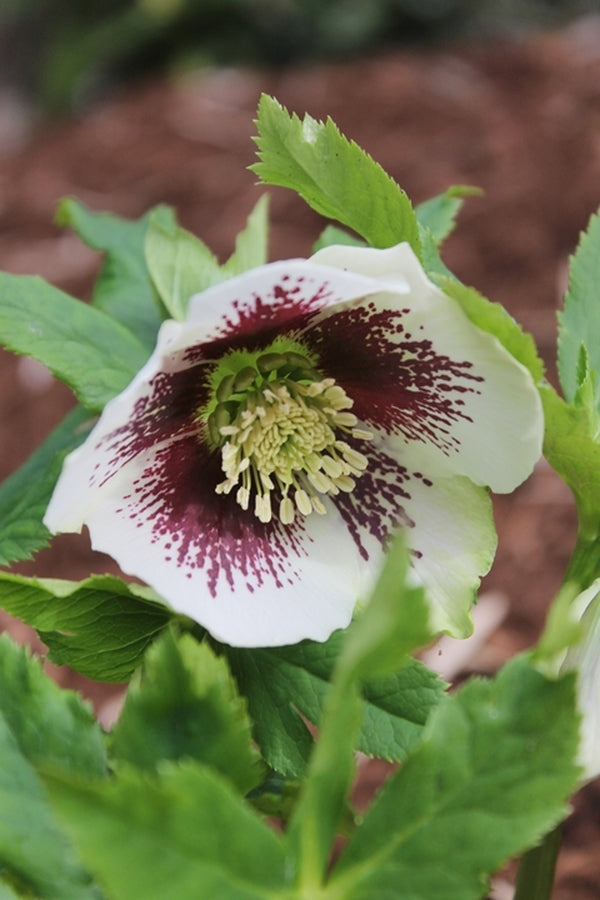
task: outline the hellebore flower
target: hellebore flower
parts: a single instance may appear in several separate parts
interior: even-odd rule
[[[280,645],[306,639],[325,640],[333,630],[347,625],[357,603],[366,599],[378,573],[390,533],[404,526],[415,580],[427,586],[435,628],[463,636],[470,631],[469,609],[480,578],[492,563],[496,540],[487,488],[508,492],[528,476],[541,451],[543,424],[538,394],[530,374],[493,337],[474,326],[455,303],[428,280],[408,244],[385,250],[329,247],[307,260],[283,261],[263,266],[192,297],[185,322],[164,322],[152,357],[122,394],[109,403],[87,441],[67,458],[44,520],[51,531],[77,531],[87,524],[94,547],[113,556],[124,571],[145,580],[176,610],[203,624],[217,639],[238,646]]]

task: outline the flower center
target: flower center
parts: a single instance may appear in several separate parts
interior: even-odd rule
[[[278,517],[283,524],[292,524],[296,514],[326,513],[322,495],[334,496],[341,491],[351,492],[367,465],[367,458],[351,446],[344,437],[369,440],[372,434],[358,427],[358,419],[349,410],[354,403],[333,378],[320,378],[307,358],[296,352],[262,354],[254,363],[223,377],[216,388],[217,405],[208,419],[209,435],[221,451],[225,480],[216,486],[217,493],[229,494],[236,487],[236,502],[247,511],[254,496],[254,513],[261,522],[268,523],[275,513],[273,499],[278,503]]]

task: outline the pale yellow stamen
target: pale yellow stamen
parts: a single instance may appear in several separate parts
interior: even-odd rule
[[[249,509],[252,496],[254,513],[261,522],[268,523],[276,514],[283,525],[291,525],[297,513],[307,516],[313,512],[324,515],[327,511],[322,497],[352,491],[369,460],[341,438],[346,435],[363,440],[371,440],[371,433],[358,425],[358,418],[349,410],[353,402],[333,378],[310,381],[305,373],[298,381],[291,377],[262,380],[266,371],[278,374],[283,354],[266,354],[258,360],[257,369],[247,366],[233,378],[226,376],[219,385],[219,404],[208,422],[211,435],[218,434],[225,480],[216,486],[217,493],[228,494],[236,487],[236,501],[243,510]],[[303,358],[298,354],[288,354],[287,364],[300,365]],[[272,494],[279,497],[275,511]]]

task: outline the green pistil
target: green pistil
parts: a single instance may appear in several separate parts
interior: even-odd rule
[[[321,379],[310,361],[300,353],[292,351],[283,353],[269,352],[257,357],[254,365],[245,365],[236,372],[224,374],[215,389],[216,404],[207,421],[210,438],[221,450],[224,480],[216,486],[216,492],[228,494],[236,487],[236,501],[246,511],[253,499],[253,512],[261,522],[269,522],[276,514],[284,525],[291,524],[297,512],[307,517],[311,512],[326,513],[322,495],[334,496],[341,491],[350,492],[367,465],[367,458],[348,444],[344,436],[368,440],[373,435],[359,428],[356,416],[348,411],[354,403],[332,378]],[[278,510],[273,509],[273,494],[278,498]]]

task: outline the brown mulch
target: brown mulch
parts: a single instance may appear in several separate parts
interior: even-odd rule
[[[204,238],[222,258],[231,251],[234,238],[260,193],[246,167],[254,161],[252,121],[260,93],[266,90],[295,111],[321,118],[329,115],[391,173],[417,203],[455,183],[479,185],[486,196],[468,200],[444,256],[457,275],[503,305],[534,334],[554,380],[555,314],[564,288],[567,259],[590,215],[600,205],[600,19],[589,19],[562,33],[528,38],[521,42],[391,53],[341,65],[322,65],[277,72],[208,70],[178,81],[149,81],[122,90],[76,119],[48,124],[27,134],[9,117],[0,115],[0,269],[41,275],[77,296],[87,297],[98,263],[96,255],[51,224],[57,199],[71,193],[92,207],[132,217],[163,201],[176,207],[181,223]],[[548,605],[559,584],[574,541],[575,517],[569,492],[543,463],[530,481],[510,497],[496,498],[500,550],[486,586],[508,597],[510,613],[469,665],[487,673],[537,638]],[[0,476],[5,477],[32,450],[72,403],[67,389],[50,383],[38,368],[0,355]],[[554,900],[593,900],[600,895],[600,792],[596,784],[581,791],[567,825]],[[272,189],[272,258],[307,255],[322,223],[289,192]],[[66,536],[19,571],[66,577],[84,577],[92,565],[85,541]],[[55,676],[64,683],[82,685],[70,672],[58,671]],[[105,698],[92,684],[82,688],[96,700]],[[102,557],[94,558],[95,570],[110,564]]]

